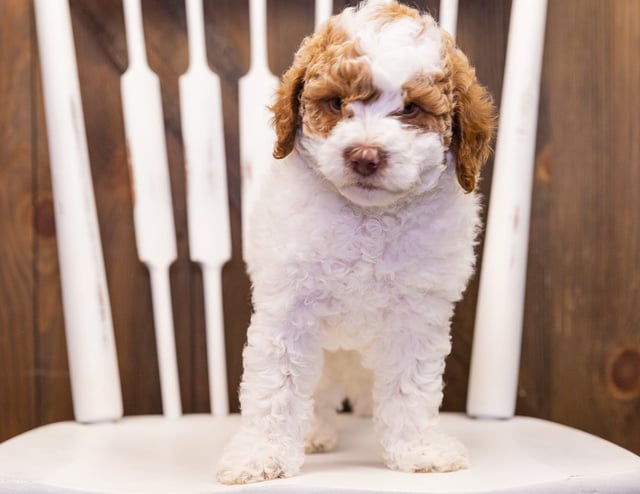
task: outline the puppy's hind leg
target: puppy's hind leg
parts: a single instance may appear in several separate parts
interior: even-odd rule
[[[342,352],[342,371],[339,375],[354,415],[360,417],[371,417],[373,408],[372,394],[373,380],[373,372],[362,365],[362,359],[360,353],[355,351]]]

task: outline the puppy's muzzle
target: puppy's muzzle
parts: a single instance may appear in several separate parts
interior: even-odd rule
[[[346,164],[356,173],[361,176],[366,177],[373,175],[386,165],[386,160],[384,154],[381,149],[375,146],[356,146],[345,151],[345,156]]]

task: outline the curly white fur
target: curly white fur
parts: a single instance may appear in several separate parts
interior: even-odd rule
[[[367,40],[362,50],[376,72],[395,84],[379,83],[380,96],[372,102],[351,102],[349,118],[342,118],[326,136],[298,128],[294,151],[283,161],[270,166],[254,209],[246,253],[253,287],[254,311],[244,352],[244,372],[240,392],[243,427],[226,449],[216,475],[224,483],[244,483],[293,475],[299,471],[306,452],[329,451],[338,440],[332,419],[345,394],[349,394],[358,414],[373,413],[388,467],[405,471],[448,471],[466,467],[468,461],[464,446],[439,430],[438,411],[442,398],[444,361],[450,350],[449,327],[455,301],[460,299],[474,267],[474,245],[479,223],[479,202],[476,193],[465,193],[456,179],[456,161],[439,133],[404,125],[395,115],[405,104],[399,81],[419,71],[429,73],[443,69],[440,32],[436,27],[415,41],[416,26],[405,28],[416,21],[405,18],[380,31],[374,28],[376,1],[358,10],[349,10],[340,21],[352,35]],[[345,149],[371,142],[385,153],[386,165],[363,186],[344,160]],[[421,63],[387,54],[384,47],[416,45],[431,56]]]

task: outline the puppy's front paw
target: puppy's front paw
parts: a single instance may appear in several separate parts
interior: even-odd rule
[[[303,462],[303,452],[284,444],[254,435],[238,434],[226,448],[216,468],[216,477],[219,482],[226,484],[244,484],[287,477],[297,474]]]
[[[242,484],[251,483],[280,478],[287,476],[278,458],[269,456],[265,457],[261,457],[249,452],[246,457],[242,459],[236,457],[232,458],[224,457],[218,465],[216,472],[216,477],[219,482],[226,484]]]
[[[468,452],[461,442],[454,438],[445,434],[438,429],[434,429],[412,441],[399,441],[386,448],[385,459],[388,467],[397,470],[408,472],[449,472],[467,468],[469,464]]]

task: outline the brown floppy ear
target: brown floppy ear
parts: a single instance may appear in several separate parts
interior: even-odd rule
[[[277,159],[281,159],[290,154],[293,149],[299,121],[299,115],[300,97],[304,84],[304,76],[306,68],[304,53],[304,42],[296,56],[293,65],[286,71],[281,80],[280,85],[276,93],[276,99],[274,103],[270,108],[273,113],[273,123],[277,139],[273,153],[273,156]]]
[[[282,77],[276,96],[275,103],[269,108],[273,113],[273,122],[277,139],[274,149],[273,156],[277,159],[282,159],[291,153],[294,147],[297,130],[301,123],[300,106],[300,101],[305,82],[305,77],[310,66],[316,59],[321,58],[328,46],[340,40],[340,32],[336,27],[333,18],[311,36],[305,38],[295,55],[293,64]]]
[[[459,183],[466,192],[470,192],[475,189],[481,168],[488,158],[491,152],[490,144],[495,127],[495,110],[492,97],[484,87],[478,83],[475,73],[475,69],[471,67],[467,58],[460,50],[455,47],[455,42],[447,33],[443,33],[448,54],[453,84],[454,110],[452,129],[452,150],[456,158],[456,172]]]
[[[325,47],[330,35],[333,31],[332,22],[330,21],[313,35],[305,38],[295,55],[292,66],[282,76],[274,104],[269,108],[273,113],[273,123],[277,139],[274,149],[273,156],[277,159],[281,159],[290,154],[294,147],[297,130],[301,120],[300,111],[300,100],[304,85],[304,81],[306,73],[315,56]]]

